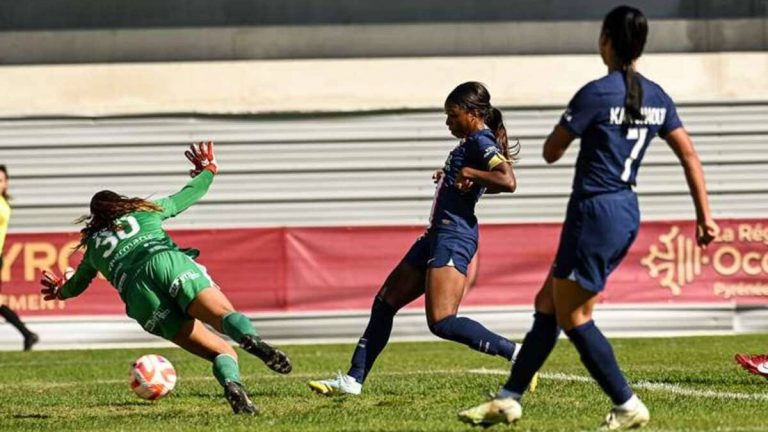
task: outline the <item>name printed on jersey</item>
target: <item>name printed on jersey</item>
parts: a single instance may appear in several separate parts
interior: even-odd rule
[[[645,118],[642,120],[635,120],[632,124],[639,125],[660,125],[664,124],[667,109],[662,107],[641,107],[641,113]],[[620,125],[624,124],[625,114],[625,107],[612,107],[610,110],[610,124],[616,125]],[[567,117],[566,121],[570,121]]]

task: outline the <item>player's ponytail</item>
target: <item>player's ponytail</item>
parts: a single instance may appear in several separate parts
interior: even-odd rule
[[[648,29],[647,19],[640,10],[629,6],[618,6],[609,12],[603,21],[602,34],[610,39],[612,43],[614,54],[621,64],[625,79],[627,90],[626,94],[624,123],[632,123],[637,120],[643,120],[645,116],[640,112],[643,98],[643,91],[639,77],[632,63],[641,56],[647,39]]]
[[[490,94],[485,86],[479,82],[470,81],[463,83],[458,86],[450,93],[446,99],[445,106],[452,105],[482,118],[484,122],[493,132],[497,142],[502,150],[504,157],[511,161],[516,161],[520,150],[520,145],[518,140],[510,149],[508,135],[503,122],[503,116],[500,110],[492,106],[490,102]]]
[[[485,115],[484,119],[485,123],[493,132],[505,158],[510,161],[517,161],[520,150],[520,144],[517,139],[510,149],[509,140],[505,125],[504,126],[502,113],[497,107],[490,106]]]
[[[76,220],[77,224],[85,222],[86,226],[80,231],[81,236],[79,244],[75,248],[75,250],[85,247],[89,238],[100,231],[104,230],[117,231],[121,229],[121,225],[117,223],[117,219],[127,214],[140,211],[149,212],[157,212],[162,211],[161,207],[145,199],[136,197],[130,198],[108,190],[103,190],[95,194],[92,198],[90,204],[90,214],[83,216]]]

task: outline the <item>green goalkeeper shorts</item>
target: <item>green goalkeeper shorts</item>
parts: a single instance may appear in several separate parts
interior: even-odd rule
[[[124,286],[121,295],[126,307],[126,314],[135,320],[148,332],[170,340],[175,338],[184,322],[192,319],[187,313],[188,307],[200,292],[215,285],[204,268],[182,252],[174,251],[166,251],[151,257]]]

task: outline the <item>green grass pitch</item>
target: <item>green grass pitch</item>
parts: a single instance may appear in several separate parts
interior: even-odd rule
[[[483,401],[485,391],[494,390],[504,381],[508,364],[500,358],[488,357],[453,343],[428,342],[424,343],[393,343],[385,350],[360,397],[327,398],[310,393],[306,383],[309,379],[330,377],[337,369],[346,370],[353,345],[323,345],[283,346],[294,362],[294,372],[286,377],[272,373],[256,359],[241,351],[241,365],[246,385],[263,414],[255,418],[234,416],[211,375],[208,363],[178,349],[136,349],[15,353],[0,353],[0,431],[251,431],[258,430],[281,431],[467,431],[471,428],[455,420],[457,411]],[[650,431],[768,431],[768,380],[745,373],[731,360],[735,352],[768,352],[768,335],[684,338],[616,339],[612,341],[622,367],[651,411]],[[611,405],[594,383],[581,378],[587,376],[569,342],[562,340],[544,368],[538,392],[525,397],[523,418],[515,427],[497,426],[490,430],[547,430],[560,431],[595,430]],[[129,390],[127,379],[130,362],[146,353],[159,353],[172,360],[180,377],[175,392],[158,402],[142,401]]]

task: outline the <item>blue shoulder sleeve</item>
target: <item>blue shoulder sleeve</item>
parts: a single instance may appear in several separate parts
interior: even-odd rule
[[[600,100],[600,96],[594,83],[589,83],[580,89],[570,101],[566,110],[562,116],[559,125],[564,127],[577,136],[581,136],[590,124],[594,121],[601,107]]]
[[[664,122],[658,130],[658,135],[662,138],[674,130],[683,126],[681,121],[678,116],[675,105],[670,96],[667,95],[664,91],[659,88],[663,99],[666,111],[665,114]]]
[[[494,140],[491,139],[486,136],[481,135],[473,138],[468,144],[471,157],[480,166],[484,169],[490,171],[500,164],[506,161],[506,159],[501,152],[499,147]]]

